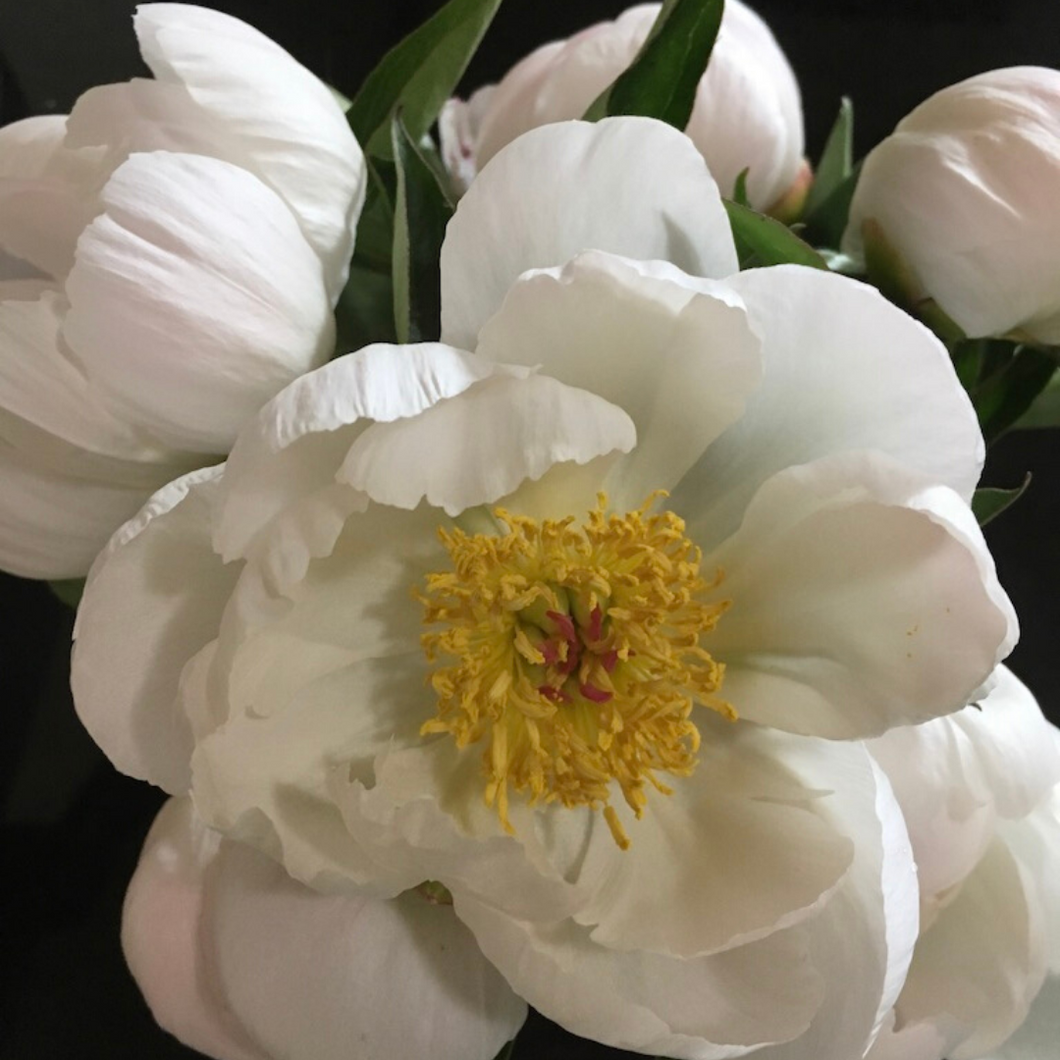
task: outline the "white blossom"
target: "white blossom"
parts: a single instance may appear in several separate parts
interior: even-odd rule
[[[94,88],[79,99],[71,115],[30,118],[0,130],[0,488],[0,567],[31,577],[82,576],[112,532],[167,480],[226,454],[241,424],[287,382],[330,357],[334,342],[333,306],[344,283],[366,184],[362,154],[328,89],[281,48],[237,19],[204,8],[166,3],[140,6],[134,21],[142,52],[155,77]]]

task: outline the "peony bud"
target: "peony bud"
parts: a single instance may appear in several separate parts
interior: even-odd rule
[[[1002,335],[1018,330],[1038,342],[1060,343],[1060,169],[1060,72],[1035,66],[990,71],[941,90],[912,111],[865,160],[842,248],[855,256],[863,251],[863,223],[873,219],[907,266],[918,296],[932,298],[971,337]]]
[[[752,206],[764,210],[783,198],[797,179],[803,160],[804,139],[800,95],[794,72],[765,22],[738,0],[729,0],[708,69],[699,85],[695,106],[686,131],[706,160],[724,196],[732,194],[738,174],[748,168],[747,189]],[[451,100],[439,120],[443,154],[447,167],[461,189],[465,189],[478,170],[505,145],[536,126],[581,117],[596,97],[631,63],[648,34],[659,10],[659,4],[644,4],[628,9],[614,21],[597,23],[568,39],[543,45],[515,65],[499,84],[482,88],[467,101]]]

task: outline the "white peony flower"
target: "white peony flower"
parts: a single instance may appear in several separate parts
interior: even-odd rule
[[[125,929],[133,968],[164,1024],[189,1039],[223,1012],[270,1057],[336,1058],[364,1018],[365,1056],[420,1055],[403,1043],[410,1025],[350,1005],[365,976],[402,997],[404,974],[419,997],[433,1055],[488,1058],[522,1011],[499,986],[475,987],[476,1026],[440,1015],[452,988],[429,954],[453,937],[470,982],[492,985],[487,960],[519,996],[576,1033],[642,1053],[709,1060],[753,1053],[769,1060],[843,1060],[862,1055],[898,996],[917,932],[918,900],[908,837],[889,785],[858,739],[960,708],[1013,644],[1016,623],[966,501],[978,477],[983,447],[973,411],[935,337],[868,287],[826,272],[787,266],[732,275],[736,259],[718,190],[689,139],[659,123],[637,118],[544,126],[509,145],[476,179],[450,224],[442,254],[443,343],[368,347],[295,380],[243,429],[226,467],[193,473],[162,489],[95,562],[78,617],[72,679],[80,717],[119,769],[191,798],[207,833],[180,808],[158,826],[178,885],[171,887],[149,845]],[[353,952],[375,953],[384,930],[400,935],[392,966],[348,969]],[[192,946],[208,983],[170,986],[166,949],[188,968]],[[445,885],[453,904],[427,914],[416,897],[426,880]]]
[[[95,88],[81,97],[70,117],[33,117],[0,130],[0,403],[0,567],[34,578],[81,576],[111,533],[163,483],[228,451],[241,424],[290,380],[327,360],[335,343],[332,309],[345,280],[366,183],[363,156],[329,90],[280,47],[238,20],[212,10],[177,4],[141,5],[134,21],[142,53],[156,78]]]
[[[869,743],[873,755],[889,776],[906,821],[921,880],[922,928],[906,984],[868,1060],[972,1060],[988,1056],[1016,1060],[1025,1054],[1004,1044],[1024,1021],[1049,972],[1060,973],[1060,738],[1041,713],[1032,695],[1008,670],[1000,668],[996,687],[978,704],[949,717],[890,732]]]
[[[724,195],[732,195],[738,175],[746,168],[748,199],[759,209],[767,209],[783,199],[803,169],[804,135],[799,87],[788,61],[765,22],[739,0],[728,0],[714,51],[698,89],[695,106],[686,131],[705,158]],[[580,118],[594,100],[630,64],[646,38],[662,5],[644,3],[624,11],[615,21],[598,23],[568,39],[543,45],[514,66],[498,84],[482,88],[466,102],[454,99],[443,110],[439,126],[445,163],[462,190],[500,149],[526,131],[548,123]]]
[[[862,254],[862,225],[870,219],[879,223],[888,241],[901,253],[922,296],[931,297],[971,337],[1002,335],[1017,329],[1044,343],[1060,343],[1060,223],[1055,205],[1060,192],[1060,71],[1024,66],[987,72],[943,89],[918,106],[866,158],[853,200],[843,247],[849,254]]]

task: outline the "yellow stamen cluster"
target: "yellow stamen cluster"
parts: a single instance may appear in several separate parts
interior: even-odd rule
[[[422,734],[449,733],[461,749],[484,740],[485,798],[509,833],[509,789],[526,794],[530,803],[549,802],[602,809],[616,842],[625,850],[630,842],[608,798],[614,781],[638,818],[646,805],[645,782],[667,795],[671,790],[655,777],[657,771],[683,776],[693,772],[700,736],[689,715],[695,702],[735,720],[733,707],[716,697],[724,670],[701,645],[701,636],[713,629],[729,602],[703,599],[721,582],[720,572],[709,582],[700,575],[701,552],[685,535],[684,521],[670,511],[648,514],[659,493],[639,509],[625,514],[607,514],[604,495],[581,526],[572,518],[538,521],[496,508],[494,516],[508,531],[495,536],[439,529],[453,569],[429,575],[421,599],[426,624],[437,627],[421,637],[429,661],[444,661],[429,678],[438,698],[437,716],[422,725]]]

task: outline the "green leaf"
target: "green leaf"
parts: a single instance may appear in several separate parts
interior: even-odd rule
[[[1045,388],[1038,394],[1027,411],[1014,425],[1018,429],[1035,428],[1051,428],[1060,427],[1060,370],[1053,374]]]
[[[510,1060],[513,1056],[516,1042],[515,1038],[506,1044],[497,1055],[496,1060]]]
[[[751,208],[746,189],[746,185],[749,168],[744,168],[736,178],[732,200],[739,205],[747,208]]]
[[[501,4],[501,0],[451,0],[386,54],[362,85],[347,112],[347,119],[356,138],[368,153],[384,158],[391,158],[390,122],[399,106],[411,139],[416,142],[427,132],[461,77]]]
[[[827,270],[828,266],[824,260],[815,250],[779,221],[730,200],[724,200],[739,258],[741,270],[779,264],[794,263]]]
[[[665,0],[648,37],[631,64],[591,105],[584,116],[588,121],[614,115],[638,115],[656,118],[682,130],[686,127],[692,112],[698,85],[706,68],[720,27],[725,0]]]
[[[985,439],[989,443],[994,441],[1026,413],[1040,392],[1047,386],[1057,367],[1057,360],[1054,352],[1023,346],[1015,349],[1002,368],[990,374],[975,387],[972,398]]]
[[[453,213],[454,208],[431,165],[423,156],[412,139],[399,111],[392,124],[391,136],[397,176],[397,195],[395,209],[392,268],[394,321],[398,341],[403,343],[438,339],[440,335],[440,280],[439,257],[446,226]]]
[[[975,491],[972,501],[972,509],[980,525],[984,526],[995,518],[1017,501],[1027,489],[1033,479],[1031,473],[1027,472],[1021,485],[1012,489],[990,488],[982,488]]]
[[[824,150],[816,168],[814,181],[806,201],[805,212],[809,214],[819,207],[852,173],[853,116],[853,106],[849,97],[842,97],[839,113],[827,140]]]
[[[74,610],[78,608],[85,585],[85,578],[53,580],[47,583],[54,595],[64,604]]]
[[[808,232],[815,243],[819,245],[838,247],[847,226],[851,203],[861,171],[860,161],[848,175],[811,209],[804,209],[803,216]]]
[[[392,262],[394,235],[394,199],[396,195],[396,176],[390,163],[377,159],[368,159],[369,182],[365,205],[358,224],[356,247],[351,264],[349,278],[336,306],[336,356],[340,356],[374,342],[396,342],[393,307]]]

